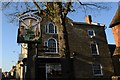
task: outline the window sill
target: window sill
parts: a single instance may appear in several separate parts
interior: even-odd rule
[[[103,76],[103,74],[92,74],[95,76]]]
[[[45,33],[48,34],[59,34],[57,33]]]
[[[94,38],[95,36],[94,35],[92,36],[89,35],[89,38]]]
[[[58,52],[45,52],[45,54],[58,54]]]
[[[99,54],[92,54],[92,56],[99,56]]]

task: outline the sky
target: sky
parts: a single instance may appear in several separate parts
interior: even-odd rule
[[[0,19],[0,63],[0,68],[2,68],[2,19]],[[2,11],[0,11],[0,18],[2,17]],[[1,7],[1,2],[0,5]]]
[[[0,28],[0,45],[1,43],[0,48],[2,50],[0,50],[2,54],[0,54],[0,56],[3,56],[1,57],[0,58],[0,67],[2,67],[3,71],[9,71],[12,67],[14,65],[17,63],[20,52],[21,51],[20,46],[17,42],[17,33],[18,25],[15,23],[9,23],[9,21],[8,17],[3,14],[3,12],[0,12],[0,17],[3,19],[0,19],[1,20],[0,23],[1,27]],[[109,25],[112,19],[115,14],[116,11],[118,7],[118,3],[114,2],[112,3],[107,3],[112,7],[108,10],[101,10],[99,13],[99,11],[94,13],[94,11],[90,10],[85,14],[83,11],[78,10],[77,12],[68,14],[68,18],[69,16],[73,21],[78,22],[85,22],[85,15],[91,15],[92,17],[92,21],[95,22],[101,23],[106,25],[106,29],[105,32],[106,30],[107,39],[109,44],[115,44],[113,36],[111,29],[110,27],[109,29]]]

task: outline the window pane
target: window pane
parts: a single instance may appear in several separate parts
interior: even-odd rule
[[[56,41],[54,39],[50,39],[48,42],[48,48],[50,52],[56,52]]]
[[[49,33],[54,33],[54,26],[51,22],[49,25]]]
[[[94,36],[94,31],[92,30],[88,30],[88,35],[90,36]]]
[[[47,34],[48,31],[47,26],[45,26],[45,31]]]
[[[96,70],[100,70],[101,69],[100,64],[93,64],[93,65],[95,69]]]
[[[57,33],[57,29],[55,25],[55,33]]]
[[[93,64],[93,69],[94,75],[102,75],[102,69],[100,64]]]
[[[47,41],[45,41],[44,44],[44,50],[47,51],[48,50]]]
[[[44,46],[47,46],[47,41],[45,41],[44,44]]]
[[[61,70],[62,72],[61,68],[61,64],[59,63],[50,63],[46,64],[46,73],[47,71],[46,75],[47,73],[47,78],[50,78],[55,77],[53,78],[57,77],[60,77],[62,73]]]
[[[94,70],[94,74],[101,74],[101,70]]]
[[[92,54],[97,54],[97,48],[96,44],[91,44]]]

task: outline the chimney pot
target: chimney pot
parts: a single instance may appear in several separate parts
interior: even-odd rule
[[[91,24],[92,20],[91,15],[88,15],[84,18],[86,19],[86,23]]]

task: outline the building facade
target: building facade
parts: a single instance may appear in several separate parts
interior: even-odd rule
[[[112,56],[114,67],[115,75],[117,79],[118,77],[118,80],[120,79],[120,67],[119,69],[120,65],[120,5],[119,5],[117,10],[110,24],[110,28],[112,28],[112,32],[114,36],[114,38],[116,45],[115,43],[116,47]]]
[[[25,72],[24,71],[26,70],[23,70],[27,68],[26,67],[24,61],[25,59],[26,61],[28,48],[27,44],[23,43],[21,45],[21,53],[19,55],[19,59],[16,65],[12,67],[12,68],[9,73],[10,73],[10,78],[13,79],[20,80],[24,80],[24,76]]]
[[[67,18],[66,21],[66,26],[68,34],[68,40],[70,51],[70,59],[62,58],[60,57],[59,48],[60,42],[59,44],[58,36],[59,32],[56,27],[57,27],[50,19],[42,14],[40,16],[42,19],[40,27],[41,28],[42,42],[41,44],[33,44],[29,43],[28,46],[28,58],[24,58],[23,60],[23,64],[24,68],[23,70],[24,74],[23,75],[24,79],[35,80],[80,80],[86,79],[87,80],[91,80],[95,79],[96,80],[100,80],[104,79],[107,80],[111,80],[112,75],[114,75],[114,72],[112,62],[108,45],[106,38],[105,29],[105,25],[98,23],[96,23],[92,22],[91,16],[87,16],[86,18],[86,22],[73,22],[71,19]]]

